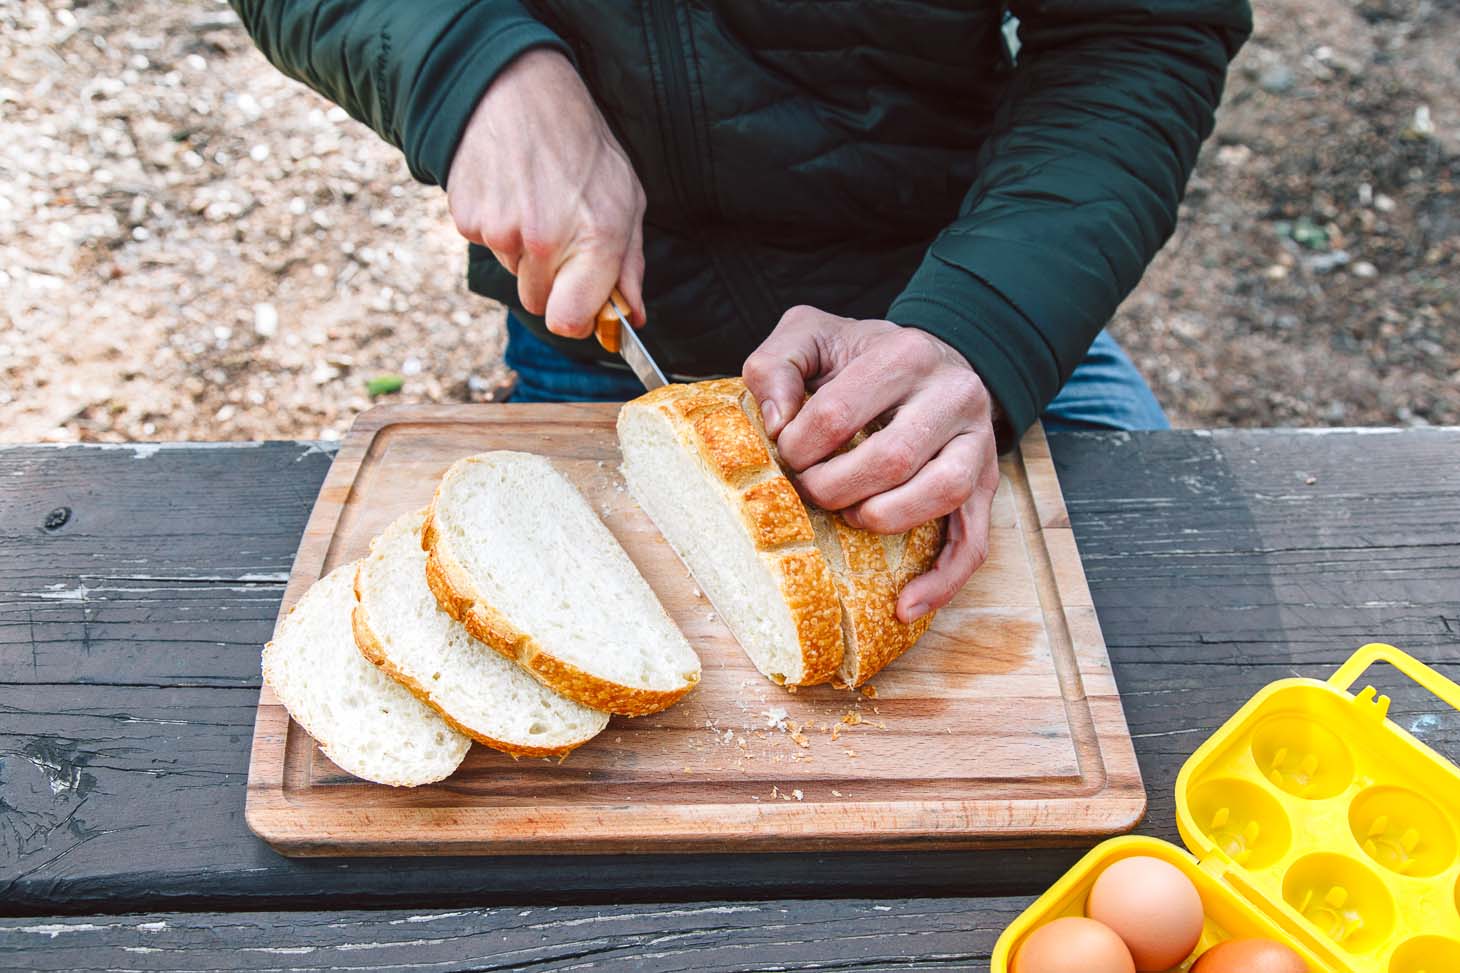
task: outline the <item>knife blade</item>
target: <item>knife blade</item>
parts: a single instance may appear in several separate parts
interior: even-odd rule
[[[595,336],[605,350],[620,355],[648,391],[668,384],[668,380],[627,320],[623,310],[629,304],[615,287],[610,297],[598,314],[595,324]]]

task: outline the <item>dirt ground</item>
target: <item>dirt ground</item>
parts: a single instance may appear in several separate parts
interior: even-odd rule
[[[403,385],[376,401],[480,401],[502,396],[512,378],[501,364],[502,310],[465,291],[463,251],[438,190],[413,184],[394,149],[265,62],[220,2],[0,2],[0,441],[337,438],[369,403],[368,381],[399,376]],[[1460,3],[1455,0],[1263,0],[1256,35],[1235,64],[1217,130],[1192,181],[1181,227],[1113,324],[1179,426],[1460,424]]]

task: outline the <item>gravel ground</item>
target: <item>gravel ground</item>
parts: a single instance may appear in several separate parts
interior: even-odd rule
[[[376,401],[483,401],[504,396],[512,377],[501,365],[502,309],[465,291],[463,251],[438,190],[413,184],[395,151],[319,97],[273,71],[219,2],[0,2],[0,441],[337,438],[369,403],[371,379],[403,380],[398,392],[377,392]],[[1260,5],[1258,33],[1235,65],[1217,135],[1204,151],[1179,230],[1113,324],[1180,426],[1460,423],[1460,77],[1455,48],[1460,7],[1455,0],[1273,0]]]

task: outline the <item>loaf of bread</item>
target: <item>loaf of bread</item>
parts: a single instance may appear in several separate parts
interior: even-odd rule
[[[942,545],[942,522],[930,522],[901,535],[881,536],[851,527],[839,516],[804,502],[791,484],[764,429],[757,404],[738,378],[664,386],[624,405],[617,426],[624,476],[636,500],[679,554],[757,668],[771,680],[788,685],[808,685],[830,681],[859,686],[911,646],[929,626],[931,614],[910,625],[896,620],[894,603],[904,583],[932,566]]]
[[[517,756],[561,756],[591,739],[608,724],[609,714],[575,703],[537,682],[529,673],[472,637],[461,624],[440,610],[425,578],[427,556],[421,545],[424,509],[401,516],[371,542],[370,554],[359,562],[354,584],[357,601],[353,614],[355,642],[364,656],[444,717],[453,727],[487,746]]]
[[[278,625],[273,639],[264,648],[262,658],[263,677],[288,711],[338,767],[357,777],[394,786],[414,786],[444,779],[460,765],[470,746],[470,738],[454,730],[434,711],[370,663],[357,650],[351,630],[351,615],[355,605],[353,586],[357,565],[353,562],[336,568],[313,585]]]
[[[452,465],[438,485],[423,531],[427,581],[440,606],[476,637],[525,669],[546,686],[586,706],[632,717],[665,709],[690,690],[700,679],[700,661],[625,552],[575,487],[540,455],[501,451],[469,456]]]

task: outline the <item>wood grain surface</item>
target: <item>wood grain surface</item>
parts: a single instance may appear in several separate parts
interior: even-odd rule
[[[176,953],[140,954],[152,927],[123,934],[101,913],[362,908],[443,909],[554,904],[581,929],[624,903],[680,903],[637,912],[673,913],[701,900],[763,900],[774,907],[837,914],[838,896],[874,897],[891,908],[907,896],[1021,896],[1017,899],[963,899],[975,937],[990,943],[1014,910],[1054,881],[1083,851],[1077,847],[906,852],[293,859],[281,857],[249,832],[242,818],[248,750],[258,697],[258,647],[271,632],[294,552],[335,448],[330,443],[0,446],[0,911],[83,931],[0,938],[35,949],[35,959],[0,958],[0,967],[30,967],[83,934],[119,967],[230,968],[290,960],[289,955],[229,951],[313,922],[304,912],[260,917],[261,939],[246,943],[224,923],[212,953],[207,927],[164,915],[135,917],[177,930]],[[1460,678],[1460,429],[1052,434],[1052,452],[1151,801],[1139,831],[1179,843],[1172,804],[1176,773],[1193,750],[1264,684],[1289,675],[1327,675],[1359,644],[1381,638]],[[1460,758],[1460,715],[1395,681],[1391,717],[1436,750]],[[936,920],[874,910],[859,914],[858,928],[924,962],[949,946]],[[781,957],[750,930],[726,931],[723,969]],[[521,970],[573,963],[526,953]],[[464,952],[476,941],[465,926],[444,939]],[[373,964],[369,950],[343,951],[346,964]],[[346,935],[368,943],[376,930],[353,923]],[[655,921],[666,938],[683,928],[668,918]],[[833,959],[853,948],[837,940],[823,947]],[[47,529],[47,515],[65,506],[66,522]]]
[[[1136,824],[1146,804],[1126,726],[1045,439],[1037,427],[1002,465],[1003,482],[994,502],[989,560],[916,646],[860,693],[820,686],[789,693],[758,674],[672,550],[630,497],[618,472],[614,405],[537,405],[496,407],[400,406],[375,409],[360,417],[339,451],[305,530],[280,611],[324,573],[365,553],[372,538],[399,514],[426,505],[443,471],[457,458],[493,448],[544,454],[579,488],[630,556],[703,660],[704,679],[684,700],[661,714],[613,720],[605,732],[565,760],[519,760],[476,746],[455,775],[438,785],[398,790],[355,780],[333,766],[265,687],[261,694],[248,791],[248,821],[254,830],[282,852],[295,855],[739,851],[940,847],[1026,840],[1036,843],[1124,831]]]
[[[277,973],[338,970],[437,973],[542,973],[586,969],[601,973],[741,973],[748,970],[958,973],[986,970],[996,937],[1024,906],[1024,899],[867,899],[761,903],[725,901],[675,905],[323,912],[158,914],[105,917],[0,920],[0,969],[40,971],[255,971]]]

